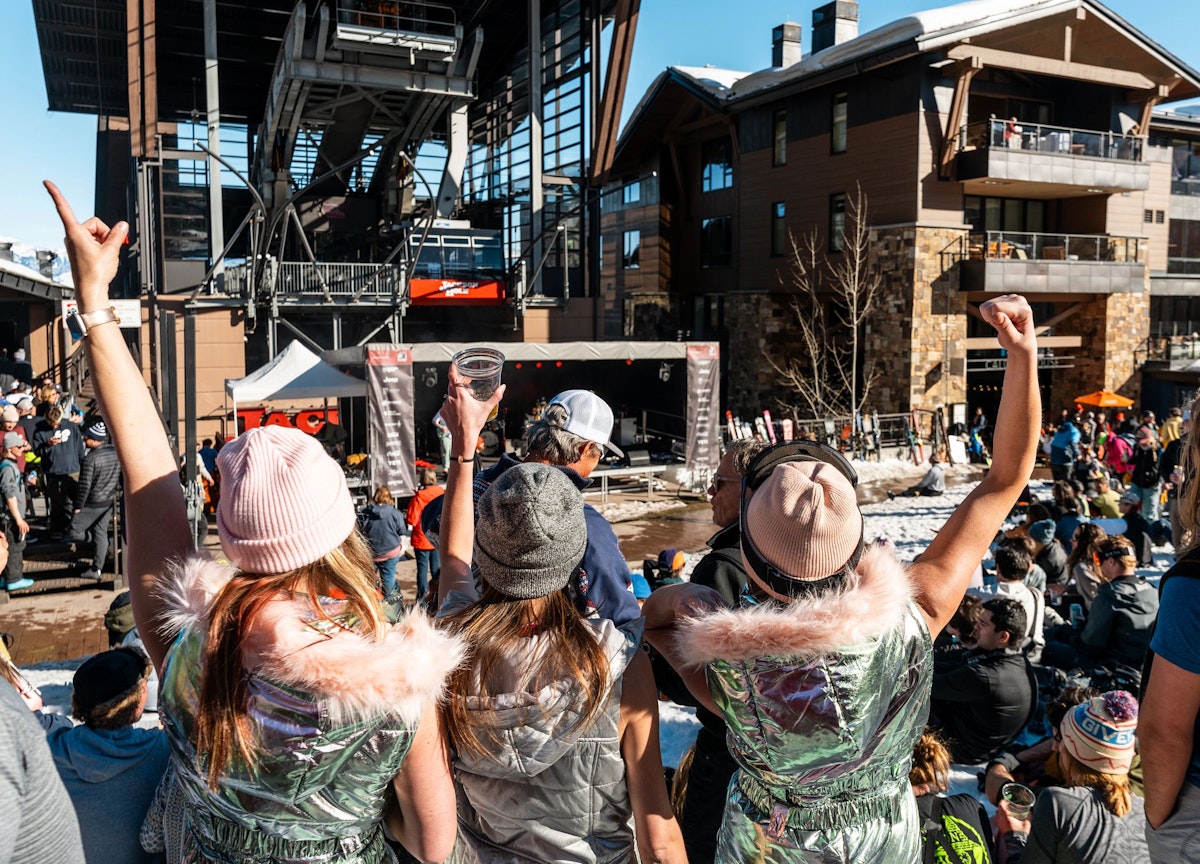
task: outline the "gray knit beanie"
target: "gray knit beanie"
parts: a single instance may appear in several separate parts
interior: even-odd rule
[[[512,598],[527,599],[545,596],[564,588],[582,558],[587,544],[587,534],[581,493],[559,469],[541,464],[525,463],[506,470],[479,499],[474,548],[474,559],[482,579],[502,594]]]

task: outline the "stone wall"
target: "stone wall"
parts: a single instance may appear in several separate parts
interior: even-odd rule
[[[726,408],[742,416],[766,409],[776,411],[793,398],[779,388],[777,376],[764,353],[769,351],[772,358],[782,365],[791,354],[790,346],[795,329],[794,316],[786,295],[762,293],[730,293],[724,299],[724,322],[728,337],[728,364],[725,382]]]
[[[930,408],[966,401],[966,298],[958,289],[954,264],[964,230],[911,225],[872,230],[872,268],[885,280],[877,311],[868,336],[869,359],[880,373],[870,402],[881,414],[908,411],[915,407]]]

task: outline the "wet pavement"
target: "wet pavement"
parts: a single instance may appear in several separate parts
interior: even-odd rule
[[[13,661],[25,665],[81,657],[106,649],[107,637],[102,618],[120,589],[110,575],[101,583],[87,583],[74,577],[66,554],[55,554],[55,560],[30,566],[31,574],[38,583],[35,588],[11,595],[7,603],[0,603],[0,630],[14,635]],[[689,553],[706,551],[705,542],[715,531],[706,497],[675,490],[654,493],[651,500],[658,502],[678,501],[681,506],[613,524],[626,559],[633,562],[656,557],[661,549],[675,547]],[[396,577],[404,596],[411,599],[415,593],[415,560],[400,560]],[[886,490],[897,484],[880,481],[859,486],[860,505],[884,499]],[[647,499],[643,493],[623,492],[619,497],[633,502]],[[218,549],[215,528],[206,539],[206,547]]]

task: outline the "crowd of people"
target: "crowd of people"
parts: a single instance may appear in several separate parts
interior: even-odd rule
[[[571,389],[551,399],[527,435],[526,456],[476,471],[476,441],[505,388],[481,402],[454,370],[439,415],[450,440],[445,487],[431,474],[403,517],[385,487],[357,513],[340,468],[309,435],[275,426],[249,430],[217,451],[219,558],[195,549],[175,459],[141,375],[116,327],[92,326],[83,340],[100,410],[83,436],[108,435],[124,483],[131,618],[142,650],[121,645],[86,662],[75,672],[72,721],[45,713],[10,662],[0,666],[15,687],[0,687],[0,796],[11,830],[0,833],[0,861],[343,862],[693,862],[1140,861],[1198,861],[1189,845],[1200,810],[1200,755],[1195,740],[1200,688],[1196,608],[1200,570],[1189,552],[1164,579],[1164,604],[1137,574],[1137,542],[1093,519],[1088,494],[1063,478],[1053,501],[1028,503],[1021,525],[1001,532],[1026,490],[1039,444],[1035,325],[1029,304],[1013,294],[980,305],[1008,359],[987,472],[911,565],[865,537],[853,464],[818,442],[737,442],[725,452],[709,487],[715,533],[688,581],[680,578],[677,550],[660,557],[641,605],[612,528],[581,494],[612,440],[613,412],[595,393]],[[81,313],[104,310],[127,226],[77,221],[57,189],[47,184],[63,221]],[[659,750],[658,703],[664,697],[695,705],[701,728],[669,791]],[[412,605],[395,593],[395,552],[417,528],[428,552],[429,589]],[[978,765],[993,819],[973,800],[943,798],[950,759]],[[1197,484],[1187,484],[1191,449],[1173,475],[1183,550],[1197,530]],[[161,729],[136,729],[155,680]],[[1147,477],[1136,472],[1126,482],[1149,526]],[[1041,791],[1022,811],[1016,783]],[[1048,734],[1025,747],[1018,736],[1038,727]],[[1075,688],[1067,675],[1086,675],[1093,690]],[[1146,673],[1135,667],[1148,648],[1155,660]]]
[[[103,420],[97,412],[88,413],[48,377],[37,383],[0,373],[0,383],[6,384],[0,403],[0,518],[9,551],[8,563],[0,574],[0,590],[17,591],[32,587],[33,581],[24,575],[24,550],[31,544],[75,543],[78,578],[100,581],[109,559],[110,526],[120,484],[120,469]],[[45,521],[35,517],[34,498],[40,495],[46,499]]]

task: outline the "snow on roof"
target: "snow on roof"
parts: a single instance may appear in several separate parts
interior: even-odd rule
[[[1092,0],[969,0],[962,3],[931,9],[905,16],[852,39],[807,57],[788,67],[767,69],[742,78],[722,96],[727,100],[737,100],[827,70],[835,68],[910,44],[913,53],[931,51],[1012,26],[1085,6],[1125,30],[1148,51],[1192,80],[1197,80],[1197,73],[1101,4]]]
[[[1027,20],[1079,7],[1083,0],[969,0],[963,3],[932,9],[905,16],[847,41],[808,56],[788,67],[763,70],[743,79],[727,98],[736,99],[879,53],[887,49],[911,43],[915,52],[929,50],[976,35],[997,30]]]
[[[0,270],[18,277],[28,279],[48,286],[59,287],[70,287],[60,285],[42,275],[39,271],[19,263],[0,258]]]
[[[670,66],[672,70],[693,79],[697,84],[713,91],[722,92],[730,90],[739,80],[751,73],[720,68],[706,65],[702,67],[684,66]]]

